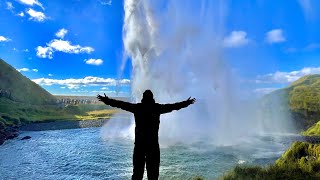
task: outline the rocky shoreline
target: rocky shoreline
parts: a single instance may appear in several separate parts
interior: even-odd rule
[[[6,140],[15,138],[19,136],[19,131],[41,131],[50,130],[71,129],[83,128],[94,127],[100,127],[107,123],[109,119],[99,119],[95,120],[60,120],[49,122],[41,122],[26,124],[19,127],[17,126],[8,126],[3,129],[0,129],[0,145],[2,145]]]
[[[0,129],[0,145],[2,145],[6,140],[16,138],[14,137],[18,137],[19,133],[19,127],[7,127],[3,129]]]
[[[100,127],[104,125],[109,119],[98,119],[96,120],[59,120],[51,122],[40,122],[28,124],[24,125],[20,127],[20,130],[25,131],[38,131],[51,130],[70,129],[84,128],[93,127]]]

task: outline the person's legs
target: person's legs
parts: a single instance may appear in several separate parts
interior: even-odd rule
[[[157,144],[155,145],[150,146],[147,148],[146,157],[146,164],[148,180],[158,180],[159,175],[160,157],[160,153],[159,144]]]
[[[134,148],[133,159],[133,171],[132,180],[142,180],[143,178],[145,163],[145,150],[143,146],[144,145],[138,145],[136,144]]]

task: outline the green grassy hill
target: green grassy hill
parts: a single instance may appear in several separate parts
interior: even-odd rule
[[[262,103],[266,110],[275,109],[282,111],[289,111],[294,122],[296,126],[299,130],[305,130],[320,120],[320,75],[307,75],[294,82],[286,88],[280,89],[268,94],[262,98]]]
[[[20,102],[35,105],[51,104],[55,104],[56,100],[56,98],[37,84],[32,81],[26,77],[24,76],[14,68],[5,62],[4,60],[0,59],[0,97],[3,97],[11,100],[15,102]]]
[[[81,120],[105,118],[110,117],[117,111],[101,103],[89,104],[69,104],[61,103],[61,98],[66,98],[74,100],[83,98],[97,101],[96,97],[84,97],[54,96],[26,77],[0,58],[0,130],[6,128],[6,126],[19,126],[26,123],[45,121],[66,120]]]
[[[52,118],[65,118],[70,117],[70,115],[62,111],[62,109],[58,107],[56,103],[57,99],[52,95],[48,92],[32,81],[23,75],[14,68],[5,62],[4,60],[0,59],[0,120],[1,126],[6,125],[18,125],[18,126],[22,123],[27,123],[31,121],[48,120]]]

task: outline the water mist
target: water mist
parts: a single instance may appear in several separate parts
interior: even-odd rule
[[[238,78],[232,71],[229,64],[223,56],[223,42],[225,17],[227,13],[227,6],[226,1],[179,1],[159,2],[143,0],[124,0],[124,18],[123,37],[125,56],[132,60],[132,95],[136,102],[140,102],[143,92],[147,89],[152,89],[157,103],[172,103],[185,100],[190,96],[197,98],[196,104],[182,110],[163,115],[161,117],[159,136],[161,145],[179,142],[187,143],[200,138],[211,139],[214,144],[229,144],[237,142],[238,137],[261,132],[263,128],[254,111],[241,101],[241,92]],[[134,137],[134,120],[129,123],[116,118],[105,125],[103,132],[103,137],[110,137],[110,132],[115,132],[124,136]],[[119,130],[118,124],[132,124]]]

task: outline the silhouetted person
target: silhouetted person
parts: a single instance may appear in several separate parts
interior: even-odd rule
[[[98,95],[97,98],[101,101],[108,105],[119,108],[129,112],[134,113],[136,127],[135,128],[135,145],[133,155],[133,171],[132,180],[139,180],[143,178],[145,164],[146,164],[147,174],[149,180],[154,180],[158,179],[159,174],[160,156],[160,152],[158,138],[158,134],[160,119],[160,115],[166,113],[183,108],[187,107],[195,102],[195,98],[191,99],[191,97],[184,101],[172,104],[161,104],[155,103],[151,90],[147,90],[143,93],[143,97],[140,103],[135,104],[118,100],[112,99],[108,97],[104,94],[105,96]]]

